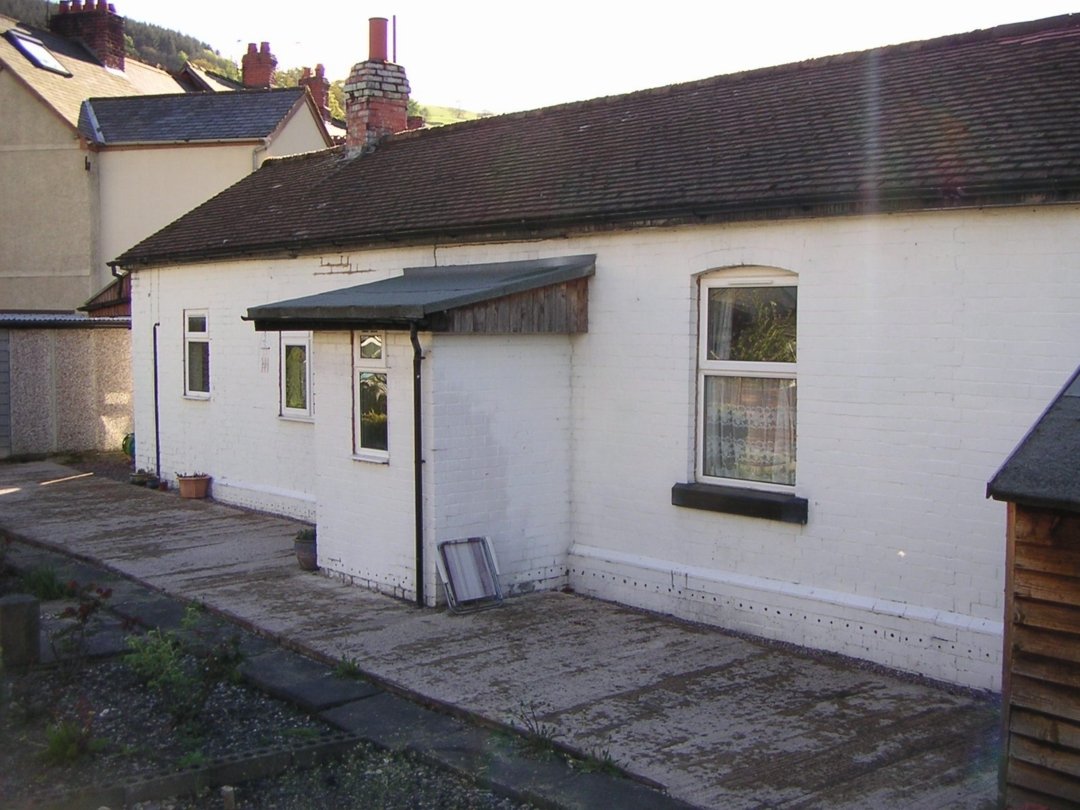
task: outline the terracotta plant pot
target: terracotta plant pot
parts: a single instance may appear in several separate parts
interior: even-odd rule
[[[305,571],[314,571],[318,569],[317,560],[317,547],[315,530],[307,529],[299,531],[294,539],[294,551],[299,567]]]
[[[179,490],[181,498],[198,499],[205,498],[208,493],[211,477],[207,475],[193,475],[191,476],[177,476]]]

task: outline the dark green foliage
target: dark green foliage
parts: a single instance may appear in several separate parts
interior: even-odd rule
[[[54,569],[47,567],[34,567],[21,576],[21,588],[42,601],[48,601],[62,599],[74,595],[77,589],[77,585],[63,582]]]

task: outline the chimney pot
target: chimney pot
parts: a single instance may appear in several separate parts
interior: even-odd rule
[[[64,14],[68,13],[70,4],[69,0],[60,0],[59,7],[59,13]]]
[[[257,51],[255,43],[248,43],[247,53],[243,56],[241,61],[242,83],[245,88],[270,88],[277,62],[270,50],[269,42],[262,42],[260,47]]]
[[[116,14],[115,6],[105,0],[70,0],[60,4],[59,13],[49,18],[49,29],[55,34],[67,39],[81,41],[105,67],[122,71],[125,67],[125,57],[124,18]]]
[[[261,42],[260,51],[263,54],[270,54],[270,47],[268,42]]]
[[[388,22],[386,18],[375,17],[369,19],[369,61],[387,61],[387,24]]]
[[[71,8],[72,12],[82,12],[82,4],[81,0],[73,0]]]
[[[247,47],[247,53],[252,54],[257,54],[257,47],[255,43],[249,43]]]

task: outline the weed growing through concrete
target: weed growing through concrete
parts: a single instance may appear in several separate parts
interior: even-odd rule
[[[334,667],[334,674],[339,677],[357,680],[362,679],[362,671],[358,659],[347,654],[343,653]]]
[[[20,577],[20,588],[42,601],[51,601],[67,598],[74,595],[71,587],[72,583],[65,583],[52,567],[40,566],[29,570]]]
[[[542,720],[541,715],[541,709],[546,708],[532,701],[520,701],[517,709],[512,718],[513,723],[525,731],[525,738],[524,747],[529,754],[536,756],[551,756],[557,752],[555,740],[563,735],[557,727]]]

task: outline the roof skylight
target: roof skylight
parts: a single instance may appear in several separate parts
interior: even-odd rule
[[[11,28],[5,33],[8,39],[36,67],[68,77],[72,76],[71,72],[66,69],[52,52],[45,46],[43,42],[25,33]]]

